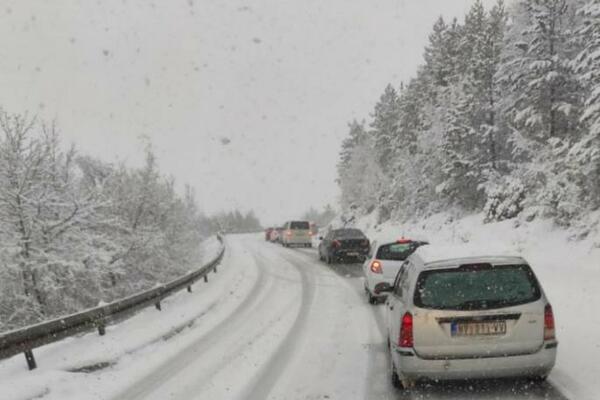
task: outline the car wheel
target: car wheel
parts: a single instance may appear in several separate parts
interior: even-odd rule
[[[331,258],[329,254],[326,254],[325,259],[325,260],[327,264],[331,264],[332,262]]]
[[[398,375],[396,368],[392,359],[390,363],[390,375],[392,386],[397,389],[404,389],[404,386],[401,380]]]
[[[369,304],[375,305],[376,303],[377,305],[378,299],[374,296],[372,295],[370,291],[367,292],[368,300]]]

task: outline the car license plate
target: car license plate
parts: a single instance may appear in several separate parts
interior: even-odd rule
[[[485,336],[502,335],[506,334],[506,321],[487,321],[483,322],[451,322],[451,336]]]

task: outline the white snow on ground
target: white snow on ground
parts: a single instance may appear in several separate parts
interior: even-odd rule
[[[600,392],[600,367],[598,363],[600,359],[600,256],[600,236],[595,230],[583,240],[571,240],[572,233],[556,227],[549,221],[534,221],[510,220],[497,223],[483,224],[483,215],[474,215],[459,219],[453,218],[449,214],[441,213],[415,223],[398,224],[389,222],[375,227],[373,216],[365,217],[356,224],[370,237],[398,238],[402,236],[426,238],[433,244],[450,245],[467,243],[480,248],[483,253],[498,254],[497,248],[505,248],[511,253],[521,254],[531,264],[552,304],[555,316],[559,344],[557,364],[550,377],[551,382],[558,386],[569,398],[580,400],[597,400]]]
[[[371,343],[383,343],[373,311],[355,288],[335,272],[316,263],[314,254],[303,254],[262,241],[256,236],[236,236],[227,239],[226,255],[216,274],[210,274],[208,284],[197,283],[192,294],[182,292],[164,301],[162,313],[150,307],[129,320],[108,328],[104,337],[91,333],[34,350],[40,368],[29,373],[22,355],[0,362],[0,400],[15,400],[36,398],[69,400],[82,399],[258,399],[365,398]],[[76,373],[68,371],[100,362],[115,363],[107,368],[90,373]],[[163,338],[175,332],[168,340]]]
[[[215,307],[220,295],[228,284],[234,285],[219,269],[217,274],[209,273],[209,283],[198,282],[193,287],[193,294],[182,291],[162,301],[163,313],[151,307],[143,310],[133,317],[116,325],[107,327],[105,336],[100,337],[95,331],[78,337],[73,337],[33,350],[39,368],[28,372],[23,355],[14,356],[10,359],[0,361],[0,400],[30,399],[43,395],[49,399],[69,399],[94,398],[90,396],[82,397],[82,393],[92,393],[98,385],[110,388],[116,384],[113,380],[98,379],[94,374],[72,373],[67,371],[101,363],[118,363],[113,367],[116,371],[131,357],[145,353],[150,353],[163,342],[163,337],[184,328],[197,318],[209,313]],[[206,262],[217,256],[221,244],[213,237],[203,243],[202,262]]]

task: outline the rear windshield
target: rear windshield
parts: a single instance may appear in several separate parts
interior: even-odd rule
[[[403,261],[417,249],[421,245],[425,243],[419,242],[409,242],[407,243],[392,243],[380,246],[377,252],[376,258],[380,260],[390,260]]]
[[[290,229],[307,230],[309,230],[310,226],[308,221],[293,221],[292,223],[291,221]]]
[[[541,295],[540,289],[536,279],[530,267],[526,265],[493,266],[489,264],[480,264],[476,265],[465,265],[455,269],[432,270],[422,272],[417,281],[417,288],[414,298],[415,305],[421,308],[463,310],[475,310],[499,308],[528,303],[538,300]]]
[[[361,239],[365,238],[365,236],[362,231],[361,231],[357,229],[340,229],[334,231],[333,236],[336,238],[354,238]]]

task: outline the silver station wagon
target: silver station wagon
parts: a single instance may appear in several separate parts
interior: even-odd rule
[[[420,380],[446,380],[511,377],[530,377],[536,380],[544,380],[554,366],[557,347],[552,309],[533,271],[523,258],[514,256],[479,256],[470,248],[424,246],[417,249],[400,268],[393,285],[382,283],[375,290],[380,293],[389,292],[386,303],[389,348],[391,353],[391,376],[394,387],[407,388]]]

